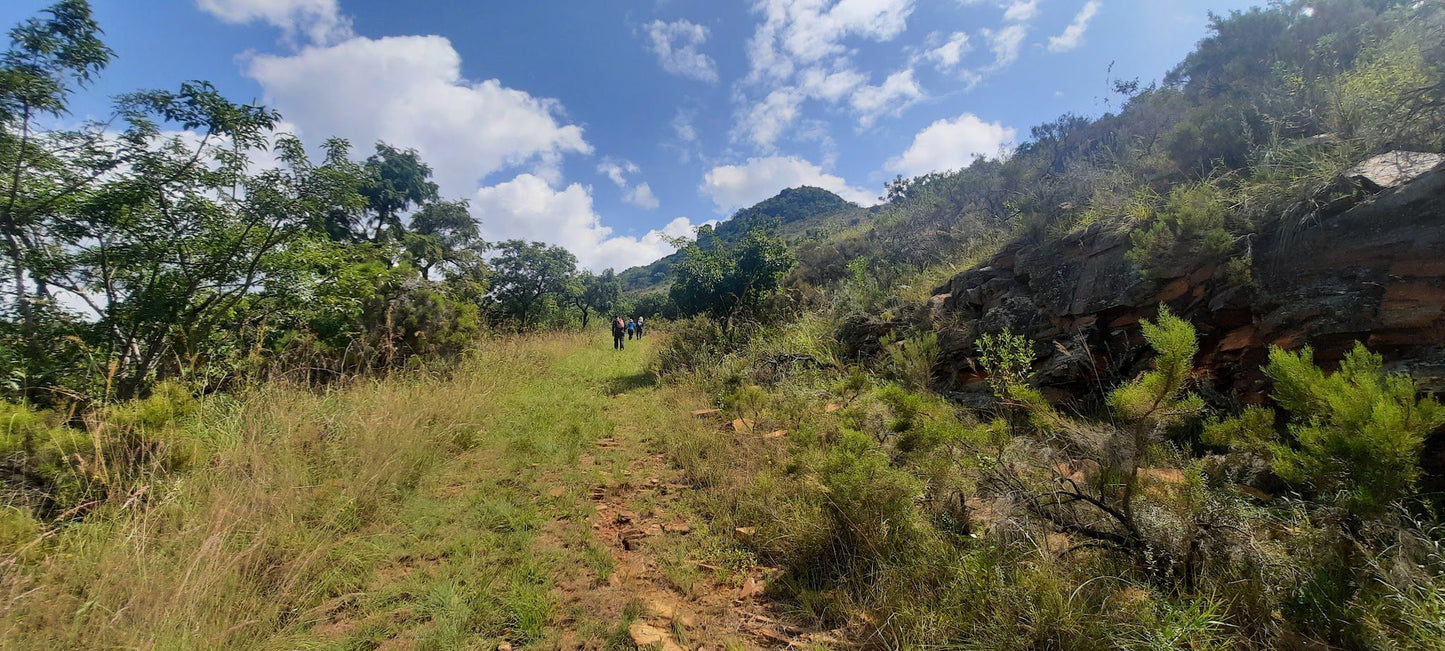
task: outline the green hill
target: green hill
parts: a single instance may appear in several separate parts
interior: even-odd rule
[[[783,190],[778,194],[755,205],[738,211],[730,218],[713,227],[705,226],[699,231],[699,238],[715,237],[725,242],[732,242],[748,231],[753,225],[769,220],[776,220],[782,225],[784,234],[797,236],[821,225],[825,218],[849,211],[859,210],[859,206],[827,190],[809,186],[803,186]],[[677,252],[649,264],[624,270],[619,275],[625,292],[640,292],[661,286],[669,282],[672,266],[681,258],[682,252]]]

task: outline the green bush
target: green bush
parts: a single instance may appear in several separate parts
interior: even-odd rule
[[[1127,256],[1144,271],[1146,276],[1159,276],[1167,274],[1171,264],[1180,259],[1206,258],[1221,259],[1234,250],[1237,235],[1230,227],[1232,208],[1224,191],[1212,184],[1202,183],[1175,188],[1169,195],[1162,208],[1152,213],[1146,226],[1131,233],[1132,248]]]
[[[1404,496],[1419,474],[1419,458],[1425,436],[1445,422],[1445,408],[1431,397],[1419,397],[1417,384],[1407,375],[1384,373],[1381,357],[1358,344],[1345,357],[1338,372],[1328,375],[1313,362],[1313,353],[1308,347],[1297,353],[1272,348],[1266,372],[1274,382],[1273,399],[1289,414],[1288,439],[1279,437],[1272,414],[1258,407],[1247,411],[1243,416],[1216,424],[1206,432],[1208,441],[1228,444],[1268,454],[1275,473],[1323,503],[1339,507],[1357,518],[1369,518],[1381,516],[1392,502]]]

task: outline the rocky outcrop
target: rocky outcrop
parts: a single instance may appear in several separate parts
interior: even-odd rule
[[[946,391],[982,391],[973,342],[978,334],[1010,328],[1038,341],[1036,375],[1041,387],[1061,397],[1091,393],[1140,371],[1148,361],[1138,322],[1155,314],[1161,302],[1196,325],[1201,347],[1197,362],[1212,387],[1251,399],[1261,398],[1264,387],[1260,370],[1271,344],[1292,349],[1310,345],[1323,364],[1338,359],[1359,340],[1433,390],[1445,391],[1445,168],[1439,155],[1396,152],[1367,160],[1340,180],[1355,190],[1338,199],[1311,205],[1303,217],[1285,216],[1252,239],[1251,283],[1232,282],[1222,263],[1200,259],[1172,261],[1147,280],[1128,259],[1130,222],[1097,223],[1065,237],[1039,243],[1015,242],[982,266],[957,275],[936,291],[929,311],[945,349],[939,372]]]

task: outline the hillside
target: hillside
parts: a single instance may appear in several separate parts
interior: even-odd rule
[[[619,274],[579,271],[576,253],[541,241],[484,242],[468,200],[445,200],[418,152],[381,143],[364,159],[333,138],[315,162],[299,139],[273,133],[279,114],[228,101],[207,83],[132,96],[119,120],[50,133],[29,107],[60,116],[110,58],[85,1],[65,0],[20,28],[0,68],[0,259],[6,268],[0,336],[0,648],[689,649],[1445,649],[1445,160],[1445,3],[1404,0],[1292,0],[1210,18],[1208,35],[1159,82],[1114,79],[1106,113],[1064,116],[1033,127],[1009,153],[887,184],[883,203],[864,209],[818,187],[790,188],[700,233],[683,252]],[[599,171],[643,199],[634,165],[607,158]],[[647,327],[629,333],[598,323],[634,306]],[[197,142],[156,139],[160,125],[211,129]],[[253,171],[238,161],[264,149],[279,163]]]
[[[723,242],[734,242],[750,229],[765,222],[776,221],[790,240],[796,240],[814,231],[813,236],[830,222],[829,218],[846,219],[839,215],[844,212],[858,210],[858,206],[827,190],[809,186],[783,189],[779,194],[740,211],[713,227],[703,226],[697,236],[701,242],[713,237]],[[621,271],[618,275],[624,291],[638,293],[665,287],[669,281],[673,267],[684,255],[679,251],[646,265]]]

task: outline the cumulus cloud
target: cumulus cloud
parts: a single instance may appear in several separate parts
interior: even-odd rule
[[[772,150],[779,135],[798,118],[804,95],[796,89],[787,87],[774,90],[764,99],[755,105],[741,118],[739,126],[742,133],[758,147],[767,150]]]
[[[442,190],[453,193],[469,192],[488,175],[508,167],[530,164],[538,174],[556,179],[563,154],[592,152],[579,126],[563,123],[560,103],[505,86],[497,78],[474,83],[460,75],[461,58],[448,40],[439,36],[401,36],[376,39],[358,37],[329,47],[312,46],[290,56],[256,55],[249,62],[246,73],[261,84],[267,104],[276,108],[310,138],[341,136],[364,149],[377,140],[417,149],[434,170]]]
[[[197,7],[228,23],[243,24],[254,22],[263,22],[282,29],[287,41],[294,43],[299,35],[304,35],[311,43],[330,44],[349,38],[353,35],[350,18],[341,14],[337,0],[197,0]]]
[[[913,0],[843,0],[831,4],[814,0],[759,0],[754,5],[754,11],[763,15],[764,20],[749,42],[750,78],[784,78],[791,75],[793,64],[811,64],[846,53],[842,41],[845,37],[856,36],[877,41],[888,41],[902,33],[913,8]]]
[[[954,119],[938,120],[916,134],[911,146],[900,155],[887,161],[885,165],[886,169],[910,177],[934,171],[957,169],[967,166],[977,156],[997,156],[1005,146],[1011,144],[1016,134],[1015,130],[997,122],[986,122],[972,113],[965,113]]]
[[[778,137],[799,117],[804,101],[813,100],[852,111],[862,129],[870,126],[882,115],[895,115],[924,95],[910,71],[898,71],[876,85],[853,62],[854,51],[846,41],[851,38],[885,43],[903,33],[914,6],[913,0],[840,0],[834,3],[817,0],[756,0],[752,10],[763,17],[746,47],[750,68],[737,93],[734,138],[750,141],[764,151],[771,151]]]
[[[1061,34],[1049,37],[1048,48],[1050,52],[1062,52],[1074,49],[1080,45],[1089,23],[1103,5],[1097,0],[1088,0]]]
[[[987,72],[995,72],[1014,63],[1019,58],[1024,38],[1027,34],[1027,26],[1023,24],[1008,24],[996,30],[984,29],[982,31],[994,56],[994,62],[987,68]]]
[[[960,64],[964,55],[973,50],[966,32],[953,32],[942,43],[923,52],[920,58],[933,64],[939,71],[946,72],[952,70]]]
[[[660,207],[660,202],[653,193],[648,183],[644,182],[640,183],[624,194],[624,201],[637,207],[647,210],[652,210]]]
[[[669,22],[655,20],[644,27],[650,48],[657,57],[662,68],[670,73],[706,82],[716,82],[718,78],[714,61],[697,50],[707,40],[709,32],[706,27],[684,20]]]
[[[633,163],[629,161],[619,161],[609,158],[605,158],[597,167],[598,172],[606,176],[615,184],[620,188],[626,188],[628,184],[626,175],[638,172],[639,168]]]
[[[638,207],[648,210],[656,209],[660,204],[647,182],[633,185],[628,176],[640,172],[638,166],[629,161],[606,158],[597,167],[598,172],[609,178],[622,192],[623,201]]]
[[[850,103],[857,113],[860,127],[867,128],[878,118],[885,115],[898,115],[904,109],[920,100],[925,95],[917,82],[912,69],[908,68],[889,75],[882,84],[876,85],[862,86],[851,96]]]
[[[1005,5],[1004,20],[1011,22],[1027,22],[1038,16],[1038,6],[1039,0],[1016,0]]]
[[[720,213],[726,213],[755,204],[776,194],[785,188],[807,185],[827,189],[848,200],[866,205],[875,203],[876,199],[869,191],[849,185],[842,177],[822,172],[820,167],[800,158],[788,156],[749,158],[744,164],[714,167],[706,173],[700,191],[711,198]]]
[[[677,217],[661,229],[653,230],[639,237],[615,235],[613,229],[603,225],[593,206],[592,198],[588,188],[576,183],[557,190],[545,179],[531,173],[523,173],[508,181],[478,189],[471,197],[471,211],[480,218],[483,236],[494,241],[513,239],[542,241],[563,246],[577,255],[580,266],[594,270],[609,268],[621,269],[648,263],[675,251],[667,238],[692,236],[694,226],[687,217]]]

